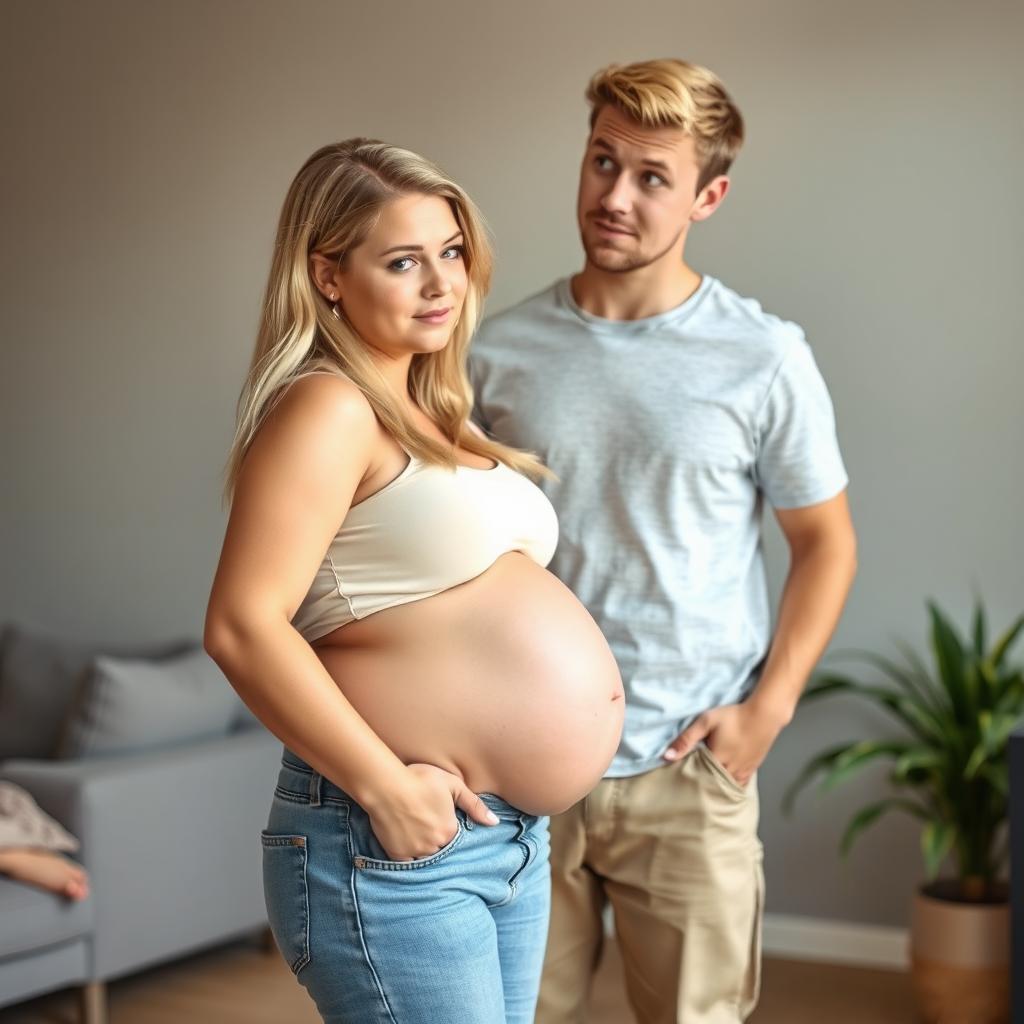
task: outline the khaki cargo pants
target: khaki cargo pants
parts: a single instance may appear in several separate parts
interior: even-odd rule
[[[601,955],[604,935],[602,913],[607,901],[611,904],[624,965],[627,996],[640,1024],[738,1024],[755,1008],[759,990],[763,904],[762,846],[757,836],[759,808],[755,777],[745,789],[735,782],[702,743],[683,759],[635,777],[603,780],[591,794],[551,822],[552,917],[536,1024],[585,1024],[591,978]]]

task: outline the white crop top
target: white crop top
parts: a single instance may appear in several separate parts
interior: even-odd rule
[[[499,462],[494,468],[481,469],[460,465],[453,471],[412,457],[398,477],[351,508],[333,540],[307,594],[291,622],[308,642],[316,641],[338,627],[388,608],[429,597],[483,574],[502,554],[520,550],[543,568],[552,559],[559,535],[556,513],[544,493],[527,478]]]

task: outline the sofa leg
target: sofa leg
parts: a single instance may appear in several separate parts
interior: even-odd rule
[[[106,987],[104,982],[94,981],[84,985],[79,989],[80,1003],[80,1017],[82,1024],[107,1024],[107,1010]]]

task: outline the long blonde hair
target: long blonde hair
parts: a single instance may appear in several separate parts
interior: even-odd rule
[[[701,166],[697,192],[716,176],[727,173],[744,140],[744,123],[740,112],[719,78],[707,68],[677,59],[656,59],[624,65],[611,65],[593,74],[586,91],[586,98],[591,106],[590,126],[592,130],[601,108],[608,104],[645,127],[678,127],[693,138]]]
[[[353,138],[318,149],[303,165],[290,186],[281,212],[252,363],[238,403],[237,427],[228,462],[226,493],[231,498],[243,459],[266,416],[291,384],[310,373],[332,372],[344,375],[362,391],[385,430],[407,451],[430,463],[455,468],[454,446],[504,463],[512,468],[536,476],[547,473],[535,456],[483,438],[467,427],[473,399],[466,368],[467,349],[480,319],[494,260],[481,215],[468,195],[430,162],[412,152],[376,140]],[[468,284],[461,316],[443,350],[413,356],[409,374],[410,393],[420,408],[436,423],[452,446],[442,444],[419,431],[397,399],[362,340],[341,311],[338,317],[312,280],[309,255],[318,252],[343,264],[347,254],[364,240],[387,203],[409,193],[439,196],[447,200],[463,235]]]

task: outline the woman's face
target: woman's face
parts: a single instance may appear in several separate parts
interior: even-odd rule
[[[399,197],[385,206],[374,228],[360,245],[349,251],[340,269],[334,266],[331,279],[336,287],[338,303],[352,327],[367,344],[387,357],[396,358],[439,350],[445,347],[461,314],[468,283],[462,234],[448,201],[441,197],[418,194]]]

